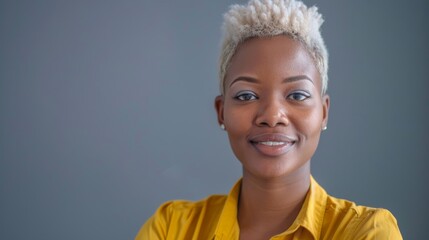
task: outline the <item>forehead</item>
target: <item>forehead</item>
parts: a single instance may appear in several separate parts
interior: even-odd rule
[[[249,39],[239,45],[232,59],[225,78],[227,87],[230,81],[242,75],[251,75],[252,77],[263,78],[281,79],[301,75],[306,75],[312,79],[320,86],[320,75],[312,58],[302,43],[288,36],[280,36]]]

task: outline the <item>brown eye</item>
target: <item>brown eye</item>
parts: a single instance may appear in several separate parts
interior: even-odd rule
[[[249,91],[244,91],[246,92],[240,92],[233,98],[240,101],[247,101],[256,100],[257,98],[257,97],[254,93]]]
[[[294,92],[287,96],[289,97],[286,98],[291,99],[297,101],[301,101],[305,100],[310,97],[310,94],[306,92],[300,91],[296,91],[298,92]]]

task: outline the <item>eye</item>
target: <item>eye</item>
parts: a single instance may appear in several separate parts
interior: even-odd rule
[[[240,101],[249,101],[258,99],[256,95],[252,92],[248,91],[244,91],[237,93],[237,95],[233,98]]]
[[[310,94],[306,92],[302,91],[296,91],[298,92],[294,92],[287,96],[288,99],[291,99],[297,101],[303,101],[310,97]]]

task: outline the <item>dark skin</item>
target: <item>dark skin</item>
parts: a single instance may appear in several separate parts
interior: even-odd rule
[[[287,36],[277,36],[268,38],[255,38],[247,40],[238,47],[225,77],[225,93],[215,98],[215,105],[219,124],[224,124],[233,152],[243,165],[243,178],[238,207],[238,221],[240,229],[240,239],[266,239],[285,231],[290,227],[298,215],[310,186],[310,160],[316,150],[322,129],[328,122],[329,96],[321,94],[322,82],[314,61],[300,42]]]

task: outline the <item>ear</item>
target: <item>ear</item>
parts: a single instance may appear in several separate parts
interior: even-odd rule
[[[323,111],[323,115],[322,128],[327,126],[329,113],[330,102],[330,98],[329,95],[325,94],[326,95],[322,96]]]
[[[217,117],[219,125],[224,124],[224,113],[223,115],[224,107],[224,96],[220,95],[215,98],[214,104],[217,115]]]

